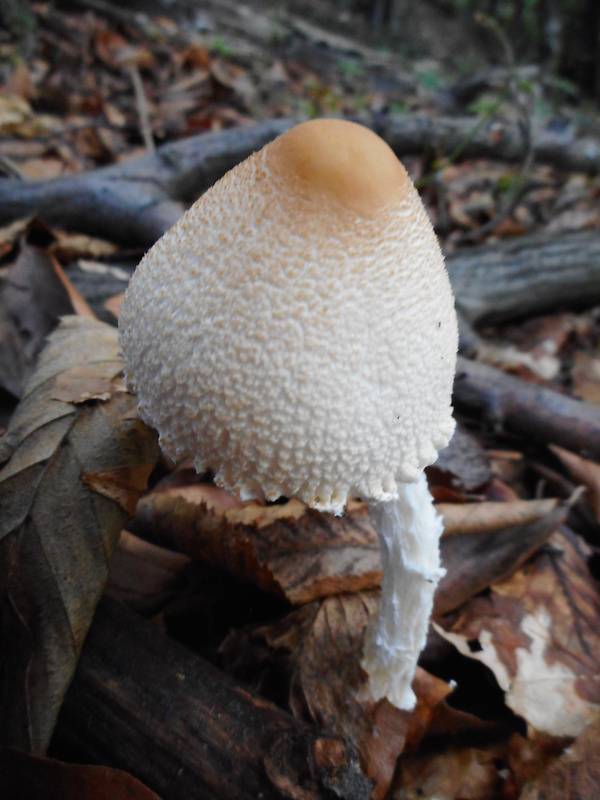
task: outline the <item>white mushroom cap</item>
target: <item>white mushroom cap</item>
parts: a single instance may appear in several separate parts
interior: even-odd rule
[[[320,120],[299,124],[231,171],[200,198],[182,218],[141,260],[121,306],[120,337],[128,382],[138,394],[142,417],[159,430],[161,445],[172,458],[192,455],[197,471],[212,469],[220,485],[244,498],[294,496],[319,509],[340,513],[351,493],[372,501],[395,499],[399,482],[414,481],[448,441],[454,429],[450,403],[457,345],[457,327],[450,285],[436,237],[417,193],[400,162],[384,141],[364,127],[344,121]]]

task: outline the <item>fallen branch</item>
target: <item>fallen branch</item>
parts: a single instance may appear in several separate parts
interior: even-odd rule
[[[114,165],[88,173],[41,181],[22,181],[10,178],[0,179],[0,225],[35,214],[47,223],[133,245],[150,246],[171,226],[189,204],[226,172],[250,154],[293,125],[288,120],[269,120],[254,126],[201,135],[163,146],[155,153],[127,163]],[[390,117],[374,127],[399,156],[422,153],[425,147],[433,147],[441,153],[453,153],[460,146],[464,157],[484,157],[517,162],[524,158],[524,145],[517,126],[491,121],[472,132],[478,121],[472,118],[452,119],[404,115]],[[548,162],[566,169],[595,173],[600,172],[600,143],[595,141],[564,141],[550,132],[539,133],[533,143],[533,154],[537,162]]]
[[[596,461],[600,461],[600,408],[539,385],[533,384],[489,366],[469,360],[459,356],[454,391],[454,404],[459,411],[465,412],[495,427],[544,444],[552,443]]]
[[[325,800],[329,798],[368,800],[373,784],[361,773],[355,748],[347,741],[305,725],[272,704],[250,693],[224,674],[159,632],[157,628],[113,601],[104,598],[99,605],[73,683],[64,701],[52,749],[58,755],[125,769],[166,800],[187,800],[196,796],[211,800],[256,800]]]
[[[491,119],[481,126],[475,117],[450,118],[403,114],[387,117],[376,130],[399,155],[421,153],[427,147],[432,148],[442,155],[453,153],[460,149],[461,158],[484,158],[515,163],[523,162],[527,155],[528,145],[524,141],[518,125]],[[558,134],[550,130],[536,132],[532,141],[532,156],[536,163],[546,163],[567,171],[583,172],[594,175],[600,172],[600,140],[588,138],[577,139],[571,135]]]
[[[469,325],[476,327],[489,323],[504,322],[560,309],[588,308],[600,303],[600,236],[593,232],[582,232],[551,239],[539,236],[521,237],[506,242],[461,249],[445,258],[459,310]],[[73,265],[68,271],[69,278],[91,306],[95,313],[101,314],[103,303],[110,297],[124,290],[129,280],[126,271],[108,271],[104,274],[88,272]]]
[[[505,242],[466,248],[448,256],[446,262],[458,308],[471,325],[478,326],[485,323],[502,322],[566,308],[590,307],[600,302],[600,236],[594,232],[585,232],[550,238],[538,235],[518,238]]]
[[[114,165],[91,172],[42,181],[0,180],[0,225],[19,219],[35,215],[49,224],[106,238],[132,246],[137,245],[150,246],[181,216],[188,205],[232,167],[291,126],[291,122],[272,120],[247,128],[238,128],[191,138],[161,147],[157,152],[123,164]]]

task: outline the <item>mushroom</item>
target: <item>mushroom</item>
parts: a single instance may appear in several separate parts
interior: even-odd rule
[[[145,254],[132,279],[121,309],[120,340],[128,383],[138,395],[140,416],[159,431],[161,446],[173,459],[191,455],[198,471],[212,470],[219,485],[245,499],[295,497],[322,511],[341,515],[350,494],[368,502],[381,544],[383,579],[378,617],[367,631],[363,661],[371,700],[387,697],[397,707],[410,709],[415,700],[411,685],[419,653],[424,645],[435,587],[441,575],[438,541],[443,526],[433,507],[424,472],[454,433],[451,400],[457,345],[457,327],[452,292],[436,237],[417,192],[389,145],[370,130],[351,122],[321,119],[297,125],[226,174]]]

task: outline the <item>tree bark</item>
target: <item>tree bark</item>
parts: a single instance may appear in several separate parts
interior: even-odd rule
[[[518,238],[506,242],[467,248],[447,256],[446,262],[458,308],[470,324],[477,327],[487,323],[498,323],[561,309],[589,307],[600,303],[600,235],[592,231],[551,238],[538,235]]]
[[[154,626],[106,597],[100,602],[73,683],[65,699],[57,725],[52,754],[125,769],[166,800],[187,800],[201,796],[205,800],[335,800],[368,800],[373,784],[361,774],[355,747],[347,741],[305,725],[272,704],[247,691],[223,673],[160,633]]]

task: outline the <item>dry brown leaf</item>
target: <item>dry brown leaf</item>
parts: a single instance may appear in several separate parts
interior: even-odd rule
[[[215,507],[214,493],[221,493],[229,504],[232,497],[218,489],[202,486],[182,487],[151,493],[140,501],[131,530],[144,538],[204,560],[216,567],[224,569],[267,590],[283,595],[294,604],[305,603],[322,596],[373,587],[379,585],[381,574],[377,537],[370,525],[367,507],[359,503],[349,504],[349,513],[341,517],[320,513],[293,499],[286,503],[267,506],[251,503],[225,510]]]
[[[557,499],[530,500],[520,500],[509,502],[485,502],[456,504],[440,503],[435,507],[442,516],[444,521],[444,537],[477,535],[517,525],[525,525],[545,517],[552,512],[558,503]]]
[[[149,475],[136,463],[123,466],[117,466],[105,471],[91,472],[82,469],[80,476],[81,482],[98,494],[110,500],[122,508],[128,516],[132,516],[135,512],[138,500],[146,488]],[[123,415],[123,420],[131,420],[130,414]]]
[[[128,515],[124,508],[132,508],[158,457],[155,433],[129,415],[136,401],[122,389],[116,329],[88,318],[68,316],[51,336],[4,437],[0,441],[0,581],[3,646],[0,655],[3,678],[0,693],[0,740],[40,754],[46,748],[64,692],[70,681],[97,602],[107,580],[108,562]],[[93,368],[104,383],[113,388],[108,399],[83,404],[56,399],[56,385],[68,371]],[[82,474],[111,474],[113,482],[109,496],[95,492],[82,478]],[[117,493],[117,482],[123,474],[125,478]]]
[[[379,587],[381,570],[378,540],[365,504],[351,500],[344,516],[337,517],[312,510],[294,498],[286,503],[267,506],[255,502],[241,503],[230,494],[208,483],[189,486],[175,486],[156,491],[142,498],[131,526],[133,532],[160,545],[181,551],[284,597],[293,604],[302,604],[325,596]],[[439,509],[449,521],[451,536],[442,540],[442,562],[448,571],[436,594],[436,608],[441,614],[456,607],[500,577],[507,575],[544,542],[566,517],[570,503],[546,500],[528,503],[440,504]]]
[[[461,488],[471,490],[488,482],[491,477],[491,472],[489,459],[472,433],[458,422],[456,430],[448,446],[442,450],[432,468],[427,471],[437,477],[442,473],[451,478],[451,488]]]
[[[96,365],[79,365],[66,369],[57,376],[52,392],[52,399],[73,403],[82,403],[91,400],[108,400],[113,393],[120,390],[124,392],[124,386],[115,376],[111,374],[112,370],[104,371]]]
[[[366,626],[377,610],[379,592],[360,592],[353,594],[345,594],[327,598],[311,614],[301,610],[286,630],[280,624],[263,630],[263,634],[273,648],[289,648],[294,663],[290,703],[296,716],[309,719],[324,728],[350,738],[358,747],[362,768],[377,783],[372,798],[384,798],[393,776],[397,759],[403,749],[409,730],[416,741],[418,729],[425,734],[434,708],[452,691],[448,685],[418,669],[414,685],[418,703],[415,712],[400,711],[385,700],[375,703],[361,701],[360,694],[365,678],[360,666],[363,639]]]
[[[597,800],[600,792],[600,759],[598,755],[598,744],[600,737],[600,718],[583,730],[576,740],[540,777],[526,785],[519,800]]]
[[[575,736],[598,715],[600,708],[600,637],[597,621],[600,615],[600,593],[587,568],[587,549],[580,539],[566,532],[554,534],[546,548],[509,578],[492,586],[489,596],[473,598],[454,622],[440,620],[446,630],[435,626],[463,655],[482,662],[493,672],[500,687],[506,694],[506,704],[517,714],[523,717],[532,729],[556,737]]]
[[[20,171],[24,178],[31,180],[43,180],[57,178],[63,174],[65,169],[63,160],[57,156],[48,156],[43,158],[35,158],[29,159],[20,165]]]
[[[391,797],[395,800],[421,800],[425,798],[444,800],[486,800],[502,796],[497,793],[499,781],[497,762],[505,756],[506,747],[502,743],[485,748],[458,748],[454,746],[444,748],[440,753],[427,753],[402,756],[399,763],[398,774]]]
[[[556,529],[565,521],[571,506],[570,500],[559,503],[552,500],[539,506],[531,521],[488,530],[478,535],[455,535],[441,539],[441,562],[447,571],[437,589],[434,602],[435,614],[444,614],[458,607],[494,582],[508,575],[544,544]]]
[[[557,456],[569,473],[574,482],[582,485],[586,487],[587,491],[585,495],[598,519],[600,521],[600,465],[555,445],[548,445],[553,453]]]
[[[158,796],[135,778],[122,770],[101,766],[95,766],[68,764],[53,759],[36,757],[13,748],[1,747],[0,752],[0,797],[4,800],[107,800],[161,800]]]
[[[141,613],[154,613],[165,604],[182,585],[182,570],[190,563],[188,557],[146,542],[123,530],[118,547],[111,561],[107,593]]]
[[[5,136],[11,135],[24,138],[30,138],[47,136],[57,131],[59,126],[56,120],[48,115],[36,114],[26,100],[16,95],[0,94],[0,135]]]
[[[69,294],[56,272],[53,261],[49,256],[21,240],[19,254],[14,264],[2,270],[0,276],[0,385],[17,398],[21,395],[25,382],[31,373],[38,353],[46,337],[55,326],[60,316],[73,313],[73,307]]]
[[[508,751],[506,760],[510,771],[510,778],[507,782],[507,789],[512,789],[511,797],[519,796],[524,786],[537,780],[547,768],[561,756],[566,746],[572,743],[572,737],[562,739],[530,731],[526,736],[516,732],[508,739]]]

